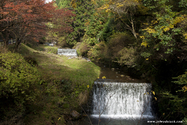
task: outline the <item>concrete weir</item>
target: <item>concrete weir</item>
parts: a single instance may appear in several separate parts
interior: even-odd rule
[[[78,56],[76,50],[77,49],[58,49],[58,53],[56,54],[60,55],[69,56],[77,57]]]

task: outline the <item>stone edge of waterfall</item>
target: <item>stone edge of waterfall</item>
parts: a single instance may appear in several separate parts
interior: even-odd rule
[[[156,118],[154,112],[151,111],[152,114],[151,115],[147,114],[143,114],[135,115],[137,114],[132,115],[124,114],[103,114],[99,115],[98,113],[94,114],[91,114],[91,117],[98,118],[108,118],[121,119],[119,118],[126,119],[135,119],[139,118],[152,119]],[[114,86],[112,85],[117,86],[115,85],[119,86],[117,85],[122,86],[120,85],[124,86],[128,86],[135,87],[135,86],[139,87],[143,86],[147,88],[149,88],[149,92],[151,92],[152,84],[150,83],[136,83],[120,82],[113,81],[106,79],[99,79],[97,80],[93,83],[97,86],[98,85],[109,86],[107,85],[112,86],[110,85]]]
[[[111,118],[118,119],[122,118],[125,119],[123,118],[128,119],[132,119],[143,118],[147,118],[152,119],[156,117],[149,115],[99,115],[93,114],[89,116],[92,116],[90,117],[99,118]]]
[[[129,82],[117,82],[110,80],[112,81],[107,81],[100,79],[98,80],[97,80],[93,83],[96,84],[106,84],[111,83],[124,84],[133,84],[135,83]],[[151,85],[153,83],[137,83],[137,85]]]
[[[68,56],[77,57],[78,55],[76,49],[58,49],[58,50],[57,54],[60,55]],[[75,53],[72,54],[67,53],[69,54],[62,54],[64,53],[60,51],[71,51]]]

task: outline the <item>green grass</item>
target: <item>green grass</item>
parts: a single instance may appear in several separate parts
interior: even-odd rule
[[[20,45],[19,53],[25,56],[34,58],[38,64],[38,69],[44,82],[40,91],[41,95],[38,96],[38,100],[36,100],[35,104],[30,106],[30,112],[25,119],[26,124],[31,125],[36,124],[40,125],[44,125],[55,122],[61,125],[65,124],[63,119],[64,115],[61,114],[66,114],[70,113],[72,109],[79,109],[79,105],[83,103],[86,100],[83,100],[84,96],[88,95],[89,89],[90,91],[92,86],[94,82],[100,74],[100,67],[96,66],[93,62],[87,62],[86,60],[72,59],[68,59],[68,57],[58,55],[44,51],[49,47],[43,46],[35,47],[35,49],[29,47],[23,44]],[[62,120],[57,120],[60,118]]]
[[[55,47],[49,46],[45,46],[44,48],[46,52],[50,53],[57,54],[58,48],[54,46]]]
[[[72,81],[74,83],[85,84],[91,84],[91,80],[93,82],[99,76],[100,72],[100,68],[93,63],[92,62],[88,62],[85,60],[72,59],[68,59],[68,57],[54,54],[43,51],[38,51],[31,48],[23,44],[22,43],[19,53],[22,54],[24,56],[30,56],[36,59],[37,63],[38,61],[39,70],[46,75],[50,75],[50,79],[54,79],[58,80],[63,79],[68,79]],[[44,48],[46,48],[45,45]]]

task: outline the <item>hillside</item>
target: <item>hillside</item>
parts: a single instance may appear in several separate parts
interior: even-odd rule
[[[33,103],[29,103],[25,102],[23,107],[24,109],[19,112],[20,116],[16,111],[16,115],[10,114],[13,111],[9,111],[6,116],[12,119],[4,122],[4,123],[13,124],[15,120],[19,120],[20,124],[24,124],[31,125],[35,124],[39,125],[54,124],[52,123],[61,124],[65,124],[65,120],[64,117],[69,116],[73,110],[79,111],[81,107],[80,106],[86,101],[88,93],[92,86],[94,80],[96,80],[100,73],[100,68],[91,62],[87,62],[86,60],[78,58],[74,59],[67,59],[69,57],[61,56],[44,51],[40,51],[29,47],[22,43],[18,52],[23,56],[25,60],[31,64],[32,66],[37,67],[38,71],[40,75],[41,81],[39,86],[35,88],[37,93],[37,96]],[[39,46],[41,50],[45,50],[46,46]]]

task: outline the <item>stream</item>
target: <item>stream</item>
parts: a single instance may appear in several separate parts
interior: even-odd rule
[[[151,124],[147,121],[154,121],[156,118],[152,109],[152,92],[151,94],[152,85],[151,83],[147,83],[143,80],[136,79],[129,76],[127,70],[122,69],[118,68],[108,68],[104,65],[98,65],[101,69],[101,73],[99,78],[95,82],[92,91],[90,92],[90,96],[86,108],[84,109],[86,112],[86,117],[85,117],[75,122],[71,121],[67,124],[72,125],[76,124],[77,125],[144,125]],[[58,49],[58,55],[74,56],[78,57],[75,49]]]
[[[127,72],[122,72],[125,71],[118,68],[108,68],[103,65],[102,67],[100,64],[101,70],[101,74],[99,78],[95,81],[93,89],[90,95],[90,100],[88,104],[89,105],[86,111],[87,111],[88,116],[83,119],[79,120],[79,123],[76,125],[146,125],[151,124],[147,122],[150,121],[154,121],[155,119],[156,118],[152,109],[152,105],[151,104],[152,100],[152,96],[151,92],[152,86],[150,83],[146,83],[144,82],[146,81],[133,78],[130,77]]]

